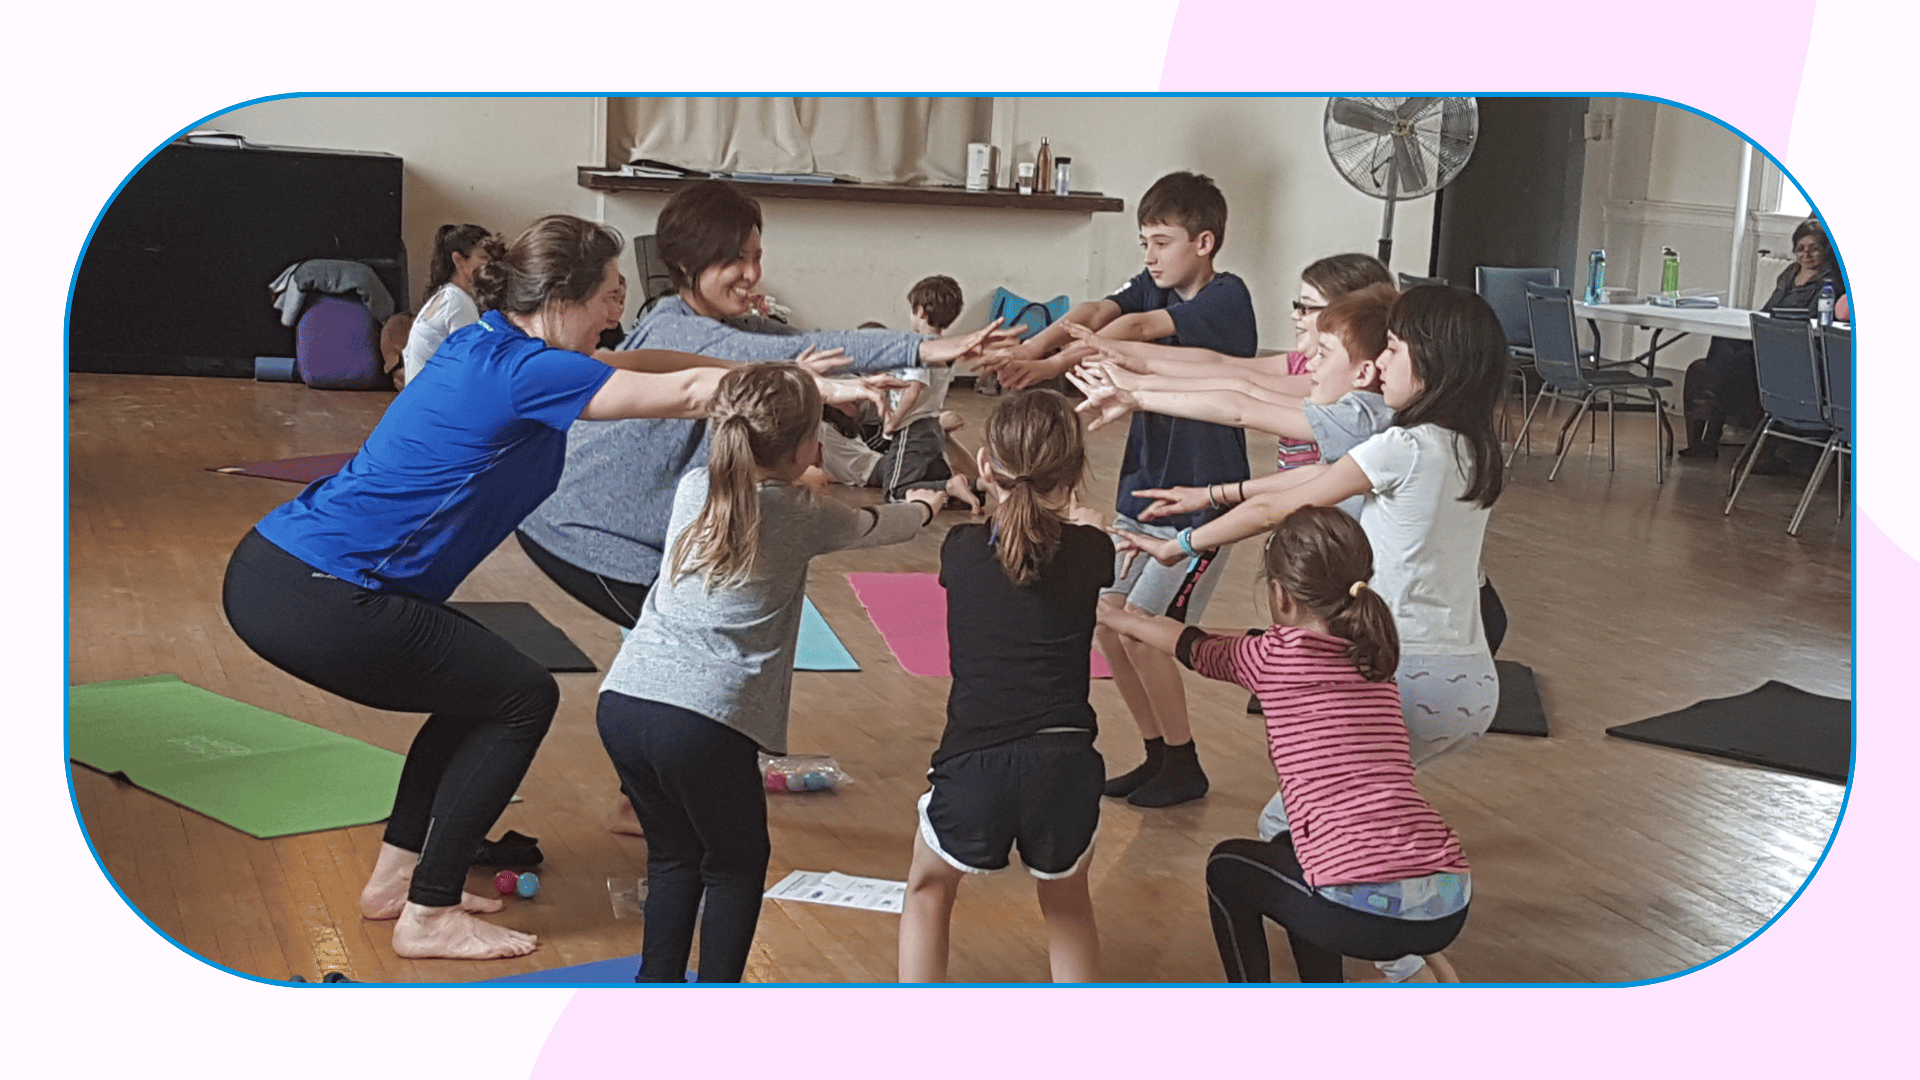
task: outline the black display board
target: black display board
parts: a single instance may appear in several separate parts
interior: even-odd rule
[[[267,287],[286,266],[310,258],[353,259],[371,265],[392,294],[398,309],[410,308],[401,221],[403,160],[390,154],[262,146],[211,146],[176,143],[159,150],[124,186],[107,209],[84,254],[75,283],[69,322],[70,371],[250,376],[255,356],[293,356],[294,331],[281,323]]]

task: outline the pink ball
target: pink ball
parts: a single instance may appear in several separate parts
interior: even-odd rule
[[[518,887],[518,876],[513,871],[503,870],[498,873],[494,879],[494,885],[499,894],[506,895],[514,893]]]

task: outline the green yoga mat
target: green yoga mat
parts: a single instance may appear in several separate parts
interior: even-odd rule
[[[104,772],[121,774],[140,787],[261,839],[373,823],[389,817],[403,761],[402,755],[218,695],[165,674],[70,687],[68,717],[69,757]]]

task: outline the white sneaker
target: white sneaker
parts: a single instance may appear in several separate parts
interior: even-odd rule
[[[1376,962],[1376,966],[1386,977],[1389,983],[1404,983],[1412,981],[1431,982],[1436,981],[1433,973],[1429,970],[1424,958],[1418,955],[1407,955],[1392,961]]]

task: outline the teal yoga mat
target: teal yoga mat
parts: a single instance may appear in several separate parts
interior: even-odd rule
[[[804,601],[795,666],[797,670],[814,671],[859,671],[859,666],[810,599]]]
[[[68,717],[69,757],[104,772],[121,774],[140,787],[261,839],[373,823],[389,817],[403,761],[402,755],[224,697],[166,674],[70,687]]]

